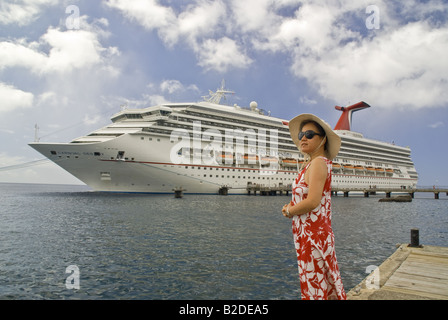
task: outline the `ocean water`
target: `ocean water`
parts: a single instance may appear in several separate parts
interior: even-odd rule
[[[225,300],[247,299],[252,300],[300,300],[300,288],[291,230],[291,221],[282,216],[281,207],[290,200],[288,196],[220,196],[186,195],[180,200],[171,195],[115,194],[92,192],[85,186],[37,185],[29,184],[0,184],[0,299],[68,299]],[[412,203],[378,203],[379,195],[366,198],[361,196],[333,197],[333,228],[336,240],[336,252],[345,288],[347,292],[367,276],[366,269],[372,265],[379,265],[396,250],[396,243],[410,243],[410,228],[420,228],[420,243],[428,245],[448,246],[448,197],[442,193],[439,200],[434,200],[432,194],[417,194]]]

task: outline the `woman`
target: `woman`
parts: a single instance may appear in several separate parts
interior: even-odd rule
[[[289,122],[290,133],[295,144],[304,155],[306,160],[303,167],[293,184],[292,201],[283,207],[282,212],[285,217],[292,218],[292,227],[295,246],[297,255],[302,299],[309,300],[326,299],[334,299],[345,300],[346,296],[343,286],[337,262],[334,245],[334,236],[331,226],[331,177],[332,159],[338,154],[341,143],[340,137],[333,131],[329,125],[314,115],[308,114],[301,114]]]

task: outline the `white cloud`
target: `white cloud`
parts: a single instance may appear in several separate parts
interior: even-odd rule
[[[162,92],[166,92],[170,94],[177,92],[181,92],[190,91],[198,92],[200,91],[198,87],[194,84],[189,85],[187,86],[178,80],[172,80],[174,79],[170,80],[164,80],[159,86]],[[148,84],[148,88],[154,88],[154,84],[150,84],[149,86]]]
[[[20,26],[28,25],[36,19],[42,12],[45,8],[52,5],[55,5],[60,1],[56,0],[3,0],[0,4],[0,24],[16,24]]]
[[[441,127],[445,126],[444,125],[444,122],[440,121],[439,121],[437,122],[436,122],[432,124],[431,123],[428,127],[435,129]]]
[[[144,97],[144,103],[150,105],[148,106],[160,105],[170,103],[170,101],[168,100],[162,95],[155,94],[151,95],[146,94],[142,96]]]
[[[310,55],[306,55],[301,52],[296,52],[293,70],[297,76],[304,77],[318,89],[321,95],[342,103],[352,100],[360,99],[365,100],[379,107],[395,107],[408,106],[416,108],[439,106],[448,103],[448,61],[443,57],[448,51],[448,28],[442,29],[432,29],[428,24],[419,22],[410,24],[387,33],[379,33],[374,39],[364,39],[358,42],[351,42],[341,46],[335,46],[323,52]],[[311,47],[310,51],[314,52],[315,47]]]
[[[14,87],[0,82],[0,101],[1,99],[0,108],[0,112],[11,111],[20,108],[29,108],[33,105],[34,96],[32,93],[23,91]]]
[[[45,67],[45,71],[50,72],[69,72],[75,69],[92,66],[100,63],[102,59],[101,54],[104,49],[101,46],[96,35],[90,31],[80,30],[74,30],[63,32],[56,29],[49,29],[45,35],[41,39],[51,47]]]
[[[167,46],[171,47],[179,43],[185,44],[197,54],[198,64],[208,70],[216,70],[223,73],[230,68],[246,68],[252,61],[238,45],[236,41],[228,37],[218,37],[232,28],[225,3],[221,1],[198,0],[188,6],[177,15],[172,8],[163,6],[152,0],[135,0],[131,1],[117,0],[111,0],[107,2],[109,7],[120,10],[127,19],[136,21],[145,28],[149,30],[157,30],[160,37]]]
[[[181,82],[177,80],[165,80],[160,84],[160,88],[162,91],[163,92],[167,92],[170,94],[183,89],[183,86]]]
[[[144,27],[149,30],[157,29],[167,27],[173,24],[176,18],[173,10],[169,7],[159,5],[157,0],[108,0],[105,5],[119,10],[131,21],[135,20]]]
[[[186,10],[182,12],[168,25],[161,28],[159,33],[164,41],[169,45],[174,45],[181,39],[185,41],[193,49],[198,49],[197,44],[199,40],[214,35],[219,31],[221,23],[226,16],[226,8],[222,1],[210,1],[200,0],[194,5],[189,5]]]
[[[313,105],[317,104],[317,101],[313,99],[311,99],[305,96],[301,96],[299,100],[302,104]]]
[[[32,72],[40,75],[52,73],[66,73],[95,66],[102,66],[108,71],[116,74],[117,70],[107,64],[106,60],[119,55],[119,50],[115,47],[106,47],[101,46],[100,37],[108,35],[96,26],[90,26],[83,22],[83,29],[62,31],[62,30],[50,27],[45,34],[41,36],[38,42],[28,42],[24,39],[19,39],[0,42],[0,71],[4,69],[18,67],[29,69]],[[82,17],[81,20],[85,21],[87,17]],[[105,21],[100,21],[103,25]]]
[[[381,21],[380,30],[367,30],[367,28],[356,29],[351,21],[356,18],[363,23],[368,16],[365,12],[366,3],[351,1],[344,2],[343,6],[333,1],[303,1],[294,15],[280,20],[272,19],[271,33],[251,33],[253,47],[258,50],[289,54],[293,61],[290,69],[297,77],[306,79],[311,86],[323,97],[341,104],[351,101],[364,100],[378,107],[388,108],[395,107],[407,107],[418,108],[442,106],[448,104],[448,61],[444,56],[448,50],[448,27],[445,19],[440,19],[440,14],[448,10],[442,6],[440,1],[435,1],[428,5],[412,1],[399,5],[388,2],[379,2]],[[415,12],[419,12],[418,16],[420,20],[416,20]],[[268,5],[268,1],[261,1],[262,4]],[[403,16],[409,17],[407,21],[403,20]]]
[[[57,105],[61,106],[61,101],[62,100],[58,99],[58,94],[53,91],[48,91],[41,94],[37,97],[37,105],[43,105],[47,104],[52,105]],[[62,105],[66,105],[67,104],[67,100],[66,99],[64,104],[63,102]]]
[[[446,15],[448,9],[443,0],[394,2],[379,0],[374,3],[380,8],[381,25],[379,30],[367,30],[364,23],[367,17],[366,8],[371,1],[347,0],[343,1],[323,0],[319,1],[305,0],[199,0],[184,2],[149,0],[110,0],[105,2],[107,7],[117,10],[127,19],[140,25],[147,31],[156,32],[167,47],[181,46],[192,51],[196,55],[198,65],[206,71],[228,72],[237,69],[248,69],[256,60],[257,54],[267,52],[288,57],[292,74],[307,81],[311,87],[323,97],[342,105],[349,101],[364,100],[375,106],[384,108],[405,106],[415,108],[434,107],[448,104],[448,60],[444,57],[448,51],[448,29]],[[109,25],[109,21],[103,18],[89,24],[83,15],[81,29],[64,31],[58,28],[50,27],[38,41],[32,42],[22,39],[0,42],[0,71],[15,67],[26,68],[37,74],[64,74],[83,69],[101,69],[115,76],[120,72],[109,62],[121,52],[115,47],[102,46],[102,38],[109,36],[104,29]],[[28,1],[22,0],[30,15],[36,17],[45,6],[54,4],[52,0]],[[157,95],[178,93],[185,89],[184,85],[174,82],[165,82],[160,88],[163,92],[155,92],[154,101],[162,101]],[[13,12],[15,0],[2,4],[3,12]],[[7,20],[4,13],[0,17],[0,23]],[[7,21],[18,21],[12,18]]]
[[[8,68],[21,67],[29,69],[33,72],[39,73],[42,67],[46,62],[47,58],[44,54],[33,49],[32,46],[35,45],[34,43],[30,44],[25,43],[24,39],[20,39],[13,42],[6,41],[0,42],[0,70]]]
[[[238,68],[246,68],[253,62],[243,51],[241,47],[233,40],[227,37],[224,37],[218,40],[210,39],[205,40],[198,53],[199,57],[199,65],[203,67],[207,70],[216,70],[220,72],[226,72],[228,69],[233,67]]]
[[[247,0],[243,1],[239,0],[232,0],[230,5],[231,7],[232,17],[237,29],[241,30],[243,33],[254,32],[259,34],[263,34],[266,32],[270,32],[271,27],[276,24],[277,17],[272,7],[274,5],[274,1],[270,0]]]

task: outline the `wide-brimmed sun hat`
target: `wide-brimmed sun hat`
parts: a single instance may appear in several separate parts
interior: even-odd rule
[[[318,117],[312,114],[301,114],[289,121],[289,126],[290,134],[294,143],[300,151],[300,141],[298,136],[301,128],[301,124],[306,121],[313,121],[319,124],[324,130],[327,138],[327,142],[326,157],[330,160],[335,158],[339,152],[341,144],[341,139],[332,129],[329,124]]]

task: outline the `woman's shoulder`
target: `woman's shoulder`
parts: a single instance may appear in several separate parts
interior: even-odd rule
[[[323,171],[327,169],[327,163],[324,159],[324,158],[319,157],[314,159],[309,163],[308,168],[307,172],[308,171],[312,171],[319,170]]]
[[[323,156],[319,156],[321,157],[318,157],[312,160],[315,161],[318,163],[320,163],[320,167],[321,165],[323,168],[324,164],[326,167],[331,167],[332,163],[332,161],[327,158]]]
[[[324,157],[317,157],[310,162],[310,165],[309,170],[312,171],[316,171],[321,172],[326,174],[331,166],[331,161]]]
[[[331,164],[331,161],[325,157],[321,156],[316,158],[311,161],[310,165],[314,163],[318,163],[319,165],[323,165],[328,166],[326,165]]]

